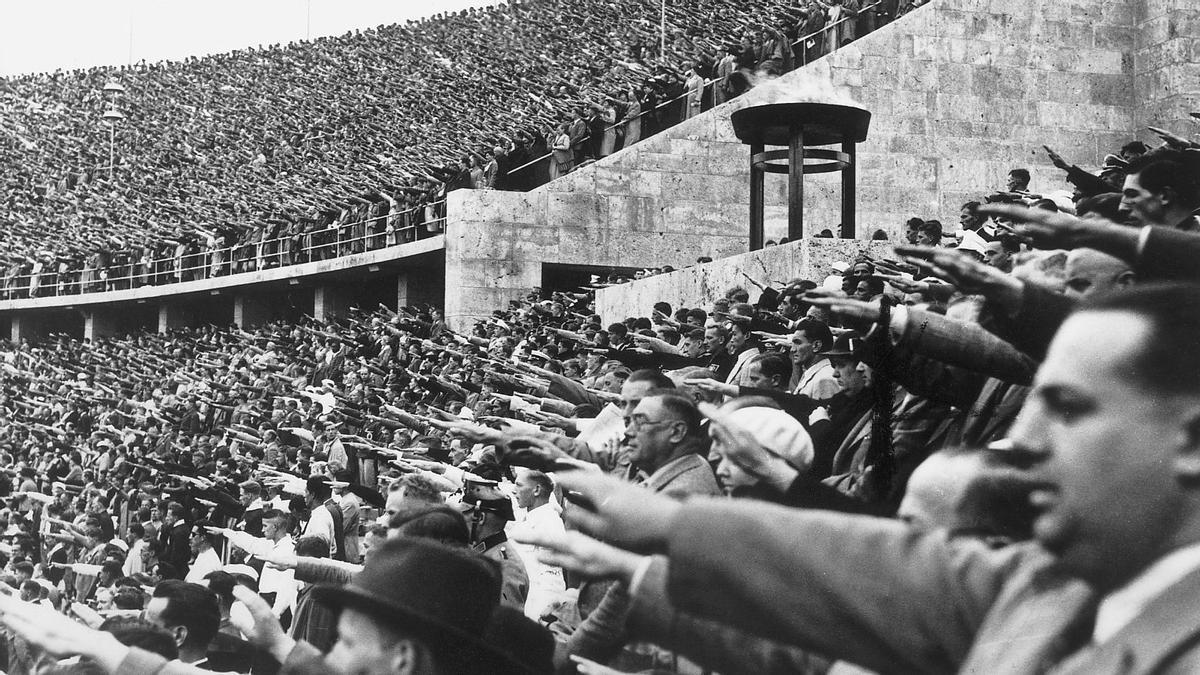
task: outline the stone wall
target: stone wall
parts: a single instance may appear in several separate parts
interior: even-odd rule
[[[1135,81],[1135,94],[1138,104],[1135,122],[1143,140],[1157,143],[1157,137],[1143,130],[1147,126],[1158,126],[1184,136],[1195,133],[1196,125],[1188,116],[1188,112],[1200,110],[1200,4],[1194,0],[1138,0],[1133,33],[1134,52],[1132,58]]]
[[[956,225],[960,205],[1004,186],[1009,169],[1026,166],[1033,174],[1032,189],[1046,193],[1071,189],[1047,160],[1041,144],[1048,144],[1074,163],[1092,170],[1147,123],[1185,132],[1198,90],[1195,1],[1191,0],[938,0],[798,71],[759,86],[746,95],[525,195],[457,191],[450,196],[447,242],[447,316],[455,326],[487,313],[540,281],[543,263],[633,267],[691,264],[700,254],[720,258],[747,251],[749,148],[736,141],[728,117],[739,108],[780,99],[850,99],[873,113],[868,140],[859,146],[857,233],[863,239],[879,228],[895,239],[907,218],[918,215]],[[806,232],[837,228],[840,196],[836,173],[808,177],[805,188]],[[786,230],[784,176],[768,176],[766,195],[767,239],[778,239]]]
[[[833,272],[832,265],[836,261],[852,262],[856,255],[864,251],[877,256],[888,254],[892,245],[888,242],[858,240],[812,238],[733,256],[702,265],[695,265],[668,273],[598,290],[596,294],[596,310],[606,324],[633,316],[649,316],[655,302],[666,301],[674,308],[699,306],[707,308],[730,287],[741,286],[749,290],[753,301],[760,292],[754,285],[782,287],[783,283],[796,277],[820,281]]]

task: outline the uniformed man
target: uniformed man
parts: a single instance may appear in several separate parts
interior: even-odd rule
[[[489,480],[479,481],[467,481],[463,503],[466,507],[471,531],[471,545],[474,550],[500,563],[503,572],[501,603],[523,612],[529,591],[529,576],[525,565],[515,547],[508,543],[505,526],[515,518],[512,501],[497,489],[498,482]]]

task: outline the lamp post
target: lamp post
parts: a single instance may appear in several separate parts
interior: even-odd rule
[[[125,116],[116,108],[117,100],[125,93],[125,88],[119,83],[111,79],[103,88],[105,98],[108,102],[108,106],[102,116],[109,128],[110,144],[108,170],[110,182],[112,180],[115,161],[115,127]]]
[[[660,11],[660,59],[665,58],[666,46],[666,10],[667,0],[661,0]]]

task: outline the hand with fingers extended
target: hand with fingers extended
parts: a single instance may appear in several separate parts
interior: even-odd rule
[[[1119,242],[1131,252],[1136,250],[1138,230],[1099,218],[1082,218],[1064,213],[1013,205],[997,205],[980,206],[978,212],[985,215],[1006,217],[1016,223],[1012,229],[1018,235],[1026,238],[1038,249],[1072,249],[1084,247],[1096,248],[1122,257],[1108,247],[1109,242]]]
[[[500,461],[504,464],[512,466],[520,466],[543,472],[554,471],[556,462],[561,459],[569,458],[569,455],[548,439],[530,434],[524,434],[508,438],[505,443],[497,445],[497,449],[500,454]]]
[[[560,567],[589,578],[615,579],[629,582],[644,557],[604,543],[577,531],[553,532],[555,531],[535,532],[530,531],[514,535],[516,541],[538,547],[537,556],[538,560],[548,565]]]
[[[999,296],[1015,292],[1019,296],[1022,287],[1020,280],[980,261],[961,251],[946,248],[914,246],[897,246],[896,251],[907,258],[925,266],[937,276],[951,283],[961,291],[968,294],[980,294],[990,297]]]
[[[1055,167],[1065,171],[1070,169],[1070,164],[1065,161],[1060,155],[1044,144],[1043,147],[1046,151],[1050,160]]]
[[[55,657],[82,655],[94,660],[109,672],[114,672],[130,650],[109,633],[90,628],[46,606],[25,602],[13,596],[0,594],[0,621],[10,631]]]
[[[912,275],[900,272],[890,272],[881,270],[877,270],[875,275],[898,290],[904,293],[924,293],[928,292],[930,286],[929,282],[916,280]]]
[[[237,584],[233,589],[233,596],[249,611],[235,613],[231,612],[230,621],[253,645],[270,654],[281,663],[286,662],[287,656],[295,646],[295,640],[288,636],[266,600],[249,588]]]
[[[880,317],[880,301],[863,301],[850,298],[840,298],[834,297],[818,298],[805,296],[805,300],[814,306],[823,307],[842,318],[843,325],[865,333]]]
[[[281,570],[294,569],[298,566],[298,556],[293,552],[271,550],[271,551],[257,553],[253,556],[263,561],[267,565],[272,568]]]
[[[454,422],[450,423],[449,432],[454,436],[475,443],[493,444],[499,442],[503,439],[503,433],[495,429],[479,424],[467,422]]]
[[[1149,131],[1159,136],[1169,146],[1174,149],[1183,150],[1194,147],[1200,147],[1195,143],[1187,139],[1160,128],[1154,127],[1147,127]]]
[[[569,659],[575,664],[575,672],[581,675],[626,675],[625,671],[620,671],[596,662],[578,655],[572,654]]]
[[[690,378],[683,381],[685,385],[691,386],[706,392],[710,392],[727,396],[738,396],[738,387],[732,384],[728,384],[711,378]]]
[[[662,551],[672,523],[682,506],[682,502],[608,475],[571,471],[558,473],[556,477],[572,507],[564,510],[564,517],[568,525],[593,537],[631,551],[648,552]]]

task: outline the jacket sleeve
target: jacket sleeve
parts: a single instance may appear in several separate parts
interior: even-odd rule
[[[1145,244],[1133,267],[1141,280],[1153,279],[1157,280],[1200,281],[1200,236],[1193,232],[1186,232],[1163,227],[1151,227],[1145,239]]]
[[[544,375],[550,382],[547,392],[550,396],[555,396],[575,405],[590,404],[600,408],[606,403],[589,391],[581,384],[571,379],[561,375],[550,373]]]
[[[913,353],[910,347],[901,342],[893,349],[891,357],[885,361],[866,346],[858,356],[870,366],[883,370],[906,390],[936,403],[966,408],[974,402],[987,378],[985,375],[943,363],[935,359]]]
[[[1074,307],[1075,302],[1065,296],[1038,285],[1026,282],[1022,293],[1021,308],[1015,316],[1005,316],[1003,312],[995,312],[994,315],[1000,335],[1017,349],[1040,361],[1044,356],[1052,338]]]
[[[1009,575],[1032,551],[1020,545],[995,552],[977,541],[951,543],[943,532],[919,533],[894,520],[787,509],[761,504],[740,504],[694,498],[672,524],[668,537],[669,564],[668,595],[681,611],[723,621],[736,628],[884,672],[954,672],[966,657],[975,635]]]
[[[328,559],[301,556],[297,558],[297,566],[295,572],[295,577],[298,582],[344,584],[349,583],[355,573],[361,569],[360,565]]]
[[[154,653],[132,646],[127,656],[119,663],[115,675],[211,675],[212,671],[207,670],[183,663],[177,660],[168,660]]]
[[[555,436],[552,441],[557,447],[576,459],[596,464],[606,473],[611,473],[619,467],[619,454],[595,450],[587,443],[578,439],[564,436]]]
[[[952,320],[938,314],[921,310],[908,309],[907,318],[899,337],[912,351],[952,366],[956,366],[1009,382],[1026,385],[1031,382],[1038,363],[1007,342],[977,324]]]
[[[678,611],[667,597],[667,565],[664,559],[656,557],[632,595],[627,620],[629,635],[640,641],[647,641],[676,652],[708,671],[731,675],[769,675],[814,674],[826,672],[831,664],[830,659],[741,631],[719,622],[704,619]]]
[[[602,663],[607,662],[617,655],[628,640],[626,621],[630,606],[630,599],[626,588],[620,582],[610,586],[597,606],[579,625],[556,655],[557,664],[560,670],[570,668],[567,656],[576,655]]]

